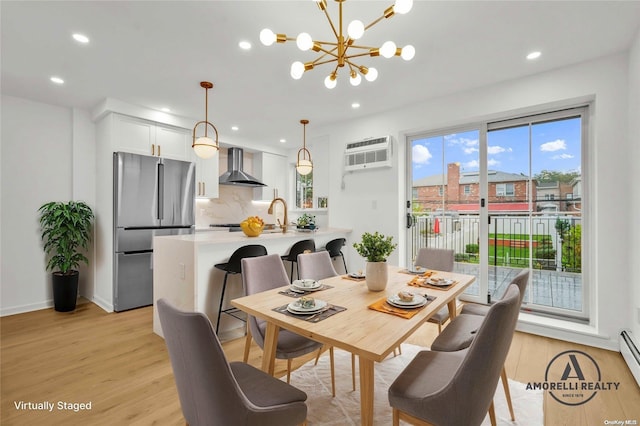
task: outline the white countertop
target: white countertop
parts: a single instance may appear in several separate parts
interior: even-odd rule
[[[302,237],[313,238],[316,236],[321,236],[339,233],[341,234],[350,233],[352,229],[334,228],[323,228],[310,232],[301,232],[294,229],[290,230],[284,235],[281,231],[275,232],[271,231],[265,232],[257,237],[248,237],[242,232],[202,232],[198,231],[192,234],[169,236],[159,236],[154,238],[161,239],[168,239],[191,242],[198,245],[221,244],[236,242],[246,242],[258,244],[262,241],[288,239],[298,239]]]

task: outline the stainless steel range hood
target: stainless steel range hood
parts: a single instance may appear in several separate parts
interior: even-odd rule
[[[219,184],[230,185],[234,185],[256,187],[266,186],[256,178],[243,171],[243,149],[235,147],[228,148],[228,170],[219,177]]]

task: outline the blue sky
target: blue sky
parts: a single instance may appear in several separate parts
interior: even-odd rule
[[[528,175],[530,156],[533,176],[543,170],[552,170],[564,172],[581,171],[581,121],[579,117],[557,121],[534,124],[531,128],[531,153],[529,145],[529,127],[525,126],[493,131],[488,133],[488,169]],[[479,171],[479,142],[478,131],[467,132],[415,140],[412,143],[412,168],[413,180],[432,175],[441,173],[448,163],[457,162],[461,163],[461,171]]]

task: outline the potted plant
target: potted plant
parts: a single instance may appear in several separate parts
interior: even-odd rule
[[[297,220],[296,225],[297,223],[297,228],[302,229],[315,229],[315,216],[308,213],[303,213]]]
[[[77,269],[81,262],[88,265],[88,260],[82,252],[87,249],[91,238],[91,229],[94,216],[92,210],[86,203],[71,201],[69,202],[48,202],[41,206],[38,211],[40,215],[41,237],[44,243],[43,247],[46,255],[49,256],[46,269],[52,271],[53,294],[55,310],[62,312],[73,311],[76,306],[79,273]]]
[[[360,255],[366,258],[367,262],[366,267],[366,283],[370,291],[381,291],[385,289],[387,284],[388,275],[386,262],[387,258],[398,245],[393,243],[393,236],[388,237],[376,232],[373,234],[366,232],[362,235],[361,242],[354,243],[353,246]]]

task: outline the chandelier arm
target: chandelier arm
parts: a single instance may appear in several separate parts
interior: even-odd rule
[[[393,5],[385,9],[385,10],[382,16],[379,17],[366,26],[365,26],[364,30],[366,31],[367,30],[378,23],[382,20],[386,18],[389,18],[395,14],[394,7]]]
[[[368,52],[362,52],[364,53],[359,53],[351,55],[345,56],[345,60],[347,60],[353,58],[366,56],[370,56],[370,53]]]
[[[322,9],[327,19],[336,38],[337,40],[339,37],[338,32],[337,32],[332,20],[326,8]]]

